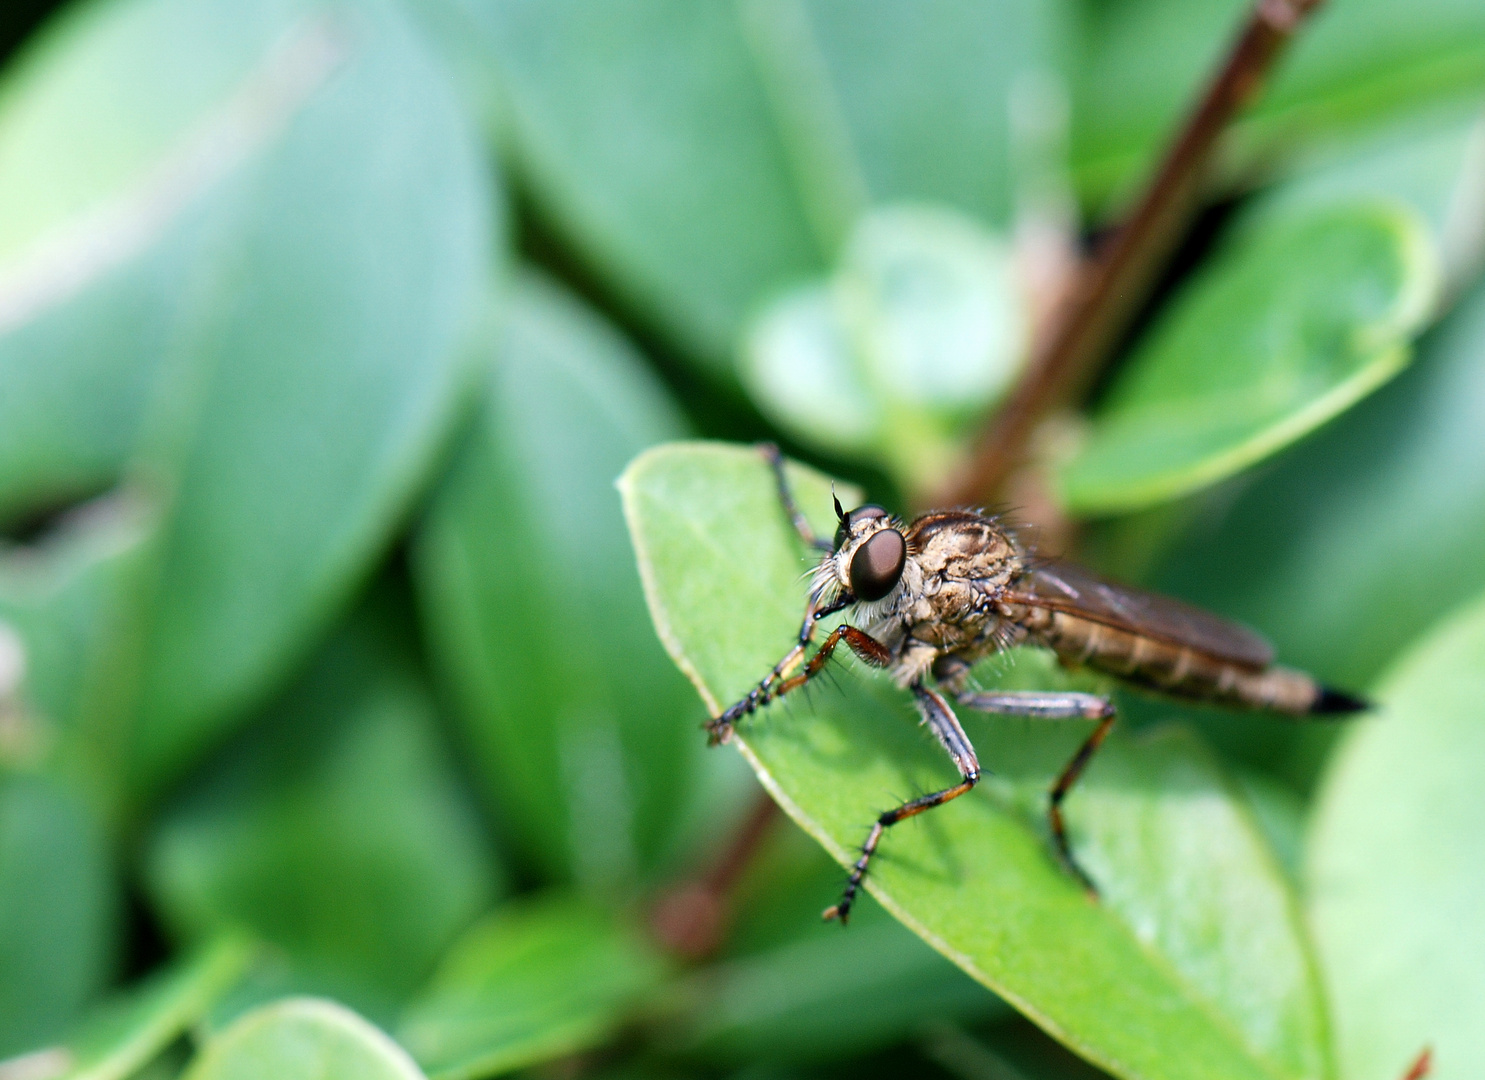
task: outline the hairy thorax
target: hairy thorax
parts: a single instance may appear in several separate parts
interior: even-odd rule
[[[1010,643],[1015,630],[1002,622],[996,603],[1006,587],[1020,572],[1023,560],[1010,536],[991,518],[964,511],[945,511],[918,518],[906,532],[908,555],[900,583],[886,598],[864,607],[859,625],[892,652],[891,675],[903,686],[927,674],[942,657],[954,658],[964,666]]]

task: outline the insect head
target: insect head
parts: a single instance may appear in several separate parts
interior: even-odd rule
[[[870,602],[881,599],[889,594],[899,581],[906,563],[907,545],[902,533],[885,522],[888,512],[878,505],[866,504],[846,514],[837,498],[835,505],[839,526],[835,535],[835,549],[838,554],[845,545],[865,533],[870,532],[859,544],[850,562],[848,584],[857,599]]]

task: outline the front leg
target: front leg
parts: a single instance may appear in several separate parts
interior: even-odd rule
[[[802,659],[819,620],[856,602],[848,593],[817,610],[812,605],[806,614],[797,642],[760,682],[743,697],[707,724],[711,745],[726,742],[731,738],[735,722],[781,696],[805,684],[823,670],[837,646],[843,641],[861,659],[872,666],[886,667],[892,658],[886,647],[863,631],[844,624],[832,631],[800,672],[791,675]]]
[[[795,530],[806,546],[823,553],[831,553],[834,548],[831,542],[817,536],[796,503],[786,477],[783,457],[777,445],[772,443],[758,444],[758,449],[770,466],[774,474],[778,499]]]

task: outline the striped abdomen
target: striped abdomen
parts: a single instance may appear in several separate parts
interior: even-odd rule
[[[1061,661],[1071,666],[1085,666],[1172,696],[1295,715],[1350,710],[1305,673],[1275,665],[1259,666],[1212,655],[1191,645],[1180,644],[1060,610],[1012,603],[1003,605],[1004,616],[1026,629],[1033,640],[1053,650]]]

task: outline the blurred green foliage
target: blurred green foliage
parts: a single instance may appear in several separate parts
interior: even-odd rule
[[[949,778],[902,695],[848,662],[813,699],[769,709],[732,748],[708,751],[699,723],[772,664],[797,626],[808,560],[779,514],[762,460],[745,448],[689,440],[742,431],[780,440],[845,481],[835,491],[907,507],[937,484],[1018,374],[1061,267],[1118,214],[1243,16],[1240,0],[617,0],[56,0],[0,10],[0,366],[0,1078],[426,1077],[471,1080],[525,1069],[598,1078],[913,1076],[1390,1080],[1429,1044],[1443,1080],[1485,1072],[1485,927],[1480,914],[1481,595],[1485,585],[1485,8],[1473,0],[1330,0],[1224,144],[1206,218],[1087,405],[1035,447],[1049,504],[1084,559],[1254,624],[1287,662],[1379,697],[1375,716],[1325,729],[1118,698],[1128,723],[1067,805],[1075,842],[1105,894],[1092,905],[1047,858],[1042,795],[1084,727],[976,717],[966,725],[992,775],[974,795],[893,834],[848,933],[817,924],[863,827],[884,804]],[[1085,685],[1032,653],[988,663],[981,679],[1015,686]],[[797,468],[805,513],[829,525],[829,479]],[[755,775],[798,825],[757,817]],[[750,857],[729,862],[745,822],[761,822]]]

